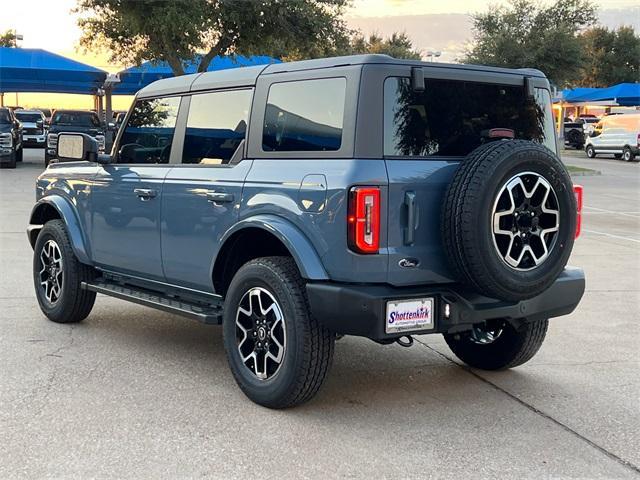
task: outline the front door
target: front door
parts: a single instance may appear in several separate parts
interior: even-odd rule
[[[221,237],[237,220],[245,180],[253,162],[242,158],[248,116],[253,93],[252,89],[214,92],[192,95],[186,125],[181,160],[168,174],[165,180],[162,201],[162,261],[167,282],[207,292],[213,292],[212,271],[212,260],[218,252]]]
[[[116,146],[114,163],[102,166],[95,177],[92,192],[93,212],[91,235],[94,261],[99,266],[108,270],[164,281],[161,259],[160,226],[160,210],[164,179],[172,168],[169,164],[180,97],[163,98],[138,100]]]

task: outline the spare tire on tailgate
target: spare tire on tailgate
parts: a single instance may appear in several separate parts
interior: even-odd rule
[[[499,140],[480,146],[466,157],[460,166],[446,192],[442,216],[443,243],[447,258],[457,279],[483,295],[507,301],[517,301],[535,297],[547,289],[564,269],[573,247],[577,207],[571,180],[560,159],[546,147],[533,142],[521,140]]]

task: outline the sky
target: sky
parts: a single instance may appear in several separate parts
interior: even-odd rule
[[[394,31],[406,31],[418,49],[424,54],[430,50],[442,51],[442,61],[454,61],[463,49],[464,42],[470,38],[472,29],[467,14],[487,10],[492,4],[504,4],[507,0],[488,1],[472,0],[353,0],[353,6],[346,15],[349,25],[367,34],[375,32],[387,35]],[[43,48],[115,73],[131,65],[109,64],[107,53],[83,52],[77,46],[80,31],[76,24],[77,16],[71,12],[77,0],[1,0],[0,32],[13,28],[25,38],[19,45],[26,48]],[[20,94],[19,103],[24,106],[91,108],[93,104],[90,96],[38,94]],[[629,16],[624,13],[633,9],[635,18],[630,23],[640,23],[640,12],[638,0],[597,0],[600,11],[613,11],[609,26],[625,23]],[[115,100],[114,109],[126,109],[131,101],[131,97],[122,97]],[[14,94],[6,94],[5,104],[15,104]],[[548,0],[541,0],[542,3],[552,3]]]

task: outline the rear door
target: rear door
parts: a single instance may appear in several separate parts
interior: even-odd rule
[[[182,286],[209,292],[213,291],[212,276],[212,260],[218,252],[222,235],[237,221],[244,181],[253,162],[244,158],[244,142],[253,93],[252,88],[194,94],[184,100],[189,102],[188,112],[184,116],[184,131],[181,127],[178,143],[182,143],[175,168],[170,171],[165,180],[162,202],[162,261],[167,281]]]
[[[388,232],[389,252],[388,282],[399,285],[452,281],[452,276],[446,263],[441,238],[441,213],[445,192],[459,164],[465,156],[489,139],[489,130],[498,128],[512,130],[514,138],[525,138],[541,142],[556,153],[556,148],[550,98],[543,79],[535,90],[535,98],[525,95],[523,77],[519,75],[475,73],[474,77],[483,81],[469,81],[456,72],[439,69],[424,69],[425,85],[423,92],[412,89],[409,77],[391,76],[384,79],[384,150],[389,180]]]
[[[169,163],[181,97],[139,99],[135,105],[116,147],[115,163],[101,166],[94,178],[92,196],[92,225],[91,234],[93,253],[96,264],[106,269],[156,280],[164,280],[161,258],[160,239],[160,212],[163,181],[173,165]]]

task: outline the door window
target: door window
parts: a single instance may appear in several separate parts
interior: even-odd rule
[[[118,155],[118,163],[133,164],[146,164],[169,163],[172,142],[174,135],[176,120],[180,103],[180,97],[163,98],[139,100],[134,106],[127,124],[120,140],[120,147]]]
[[[236,90],[193,95],[191,99],[182,158],[182,163],[208,165],[223,165],[229,163],[246,134],[248,117],[252,98],[252,90]]]
[[[339,151],[342,141],[342,136],[345,102],[346,78],[323,79],[285,82],[271,85],[267,101],[262,142],[264,151]]]

